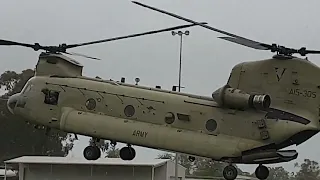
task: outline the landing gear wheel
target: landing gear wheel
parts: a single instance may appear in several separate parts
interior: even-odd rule
[[[237,170],[234,166],[230,165],[229,165],[225,167],[223,171],[223,175],[226,180],[232,180],[236,179],[236,178],[238,174]]]
[[[255,173],[256,177],[261,180],[264,180],[268,178],[269,174],[269,170],[266,166],[260,165],[256,168]]]
[[[135,148],[129,147],[123,147],[122,149],[121,147],[120,154],[120,158],[123,160],[133,160],[135,157],[136,153],[134,149]]]
[[[195,161],[195,157],[193,156],[189,156],[188,159],[190,162],[194,162]]]
[[[88,160],[96,160],[101,157],[101,152],[99,148],[100,147],[94,146],[88,146],[84,149],[83,153],[84,157]]]

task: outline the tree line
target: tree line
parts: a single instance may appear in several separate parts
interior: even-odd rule
[[[34,71],[30,69],[26,69],[20,73],[13,71],[6,71],[0,75],[0,88],[7,92],[1,96],[0,103],[0,142],[1,146],[0,151],[0,160],[2,165],[4,160],[6,160],[20,156],[31,155],[63,156],[67,156],[70,151],[72,150],[75,139],[75,137],[71,134],[57,130],[51,130],[48,135],[45,129],[36,129],[34,125],[27,122],[25,120],[12,115],[7,109],[6,104],[7,103],[6,99],[11,95],[21,91],[26,82],[34,75]],[[320,180],[319,176],[320,170],[318,162],[307,159],[306,158],[303,163],[294,165],[300,169],[295,173],[286,171],[283,167],[278,167],[270,168],[270,177],[266,180]],[[187,155],[179,154],[178,162],[187,169],[186,172],[187,175],[203,176],[221,176],[223,169],[226,164],[222,162],[215,162],[205,158],[197,158],[192,162],[190,162]],[[102,140],[97,144],[107,158],[119,158],[119,149],[109,143],[109,141]],[[165,159],[172,159],[176,158],[171,154],[166,153],[158,155],[158,158]],[[253,173],[252,174],[241,171],[241,169],[237,167],[239,174],[255,177]],[[88,144],[94,143],[91,138]]]

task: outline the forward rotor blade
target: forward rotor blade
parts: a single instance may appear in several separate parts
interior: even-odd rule
[[[83,57],[96,60],[101,60],[101,59],[93,57],[78,53],[70,52],[63,52],[70,55],[74,55]]]
[[[123,39],[134,37],[145,35],[158,33],[167,31],[171,31],[173,30],[185,28],[197,25],[197,24],[190,24],[188,25],[184,25],[172,27],[163,29],[157,30],[141,33],[135,34],[124,36],[117,37],[101,40],[95,41],[84,43],[75,44],[67,45],[67,49],[70,48],[72,48],[82,46],[93,44],[101,43],[105,42],[118,40]],[[208,24],[204,22],[200,23],[197,23],[200,24]]]
[[[254,48],[259,49],[268,50],[261,48],[264,46],[269,46],[266,44],[262,43],[251,40],[234,34],[229,33],[225,31],[220,30],[210,26],[196,22],[192,20],[166,11],[140,3],[141,2],[131,1],[134,3],[141,6],[157,11],[168,15],[185,21],[196,24],[205,28],[221,33],[232,37],[235,39],[240,39],[236,42],[234,41],[230,41],[232,42]],[[238,43],[240,42],[241,40],[241,43]],[[230,38],[229,41],[231,40]],[[260,45],[261,47],[259,47]],[[256,45],[253,45],[254,44]]]
[[[11,41],[0,39],[0,45],[4,45],[8,46],[12,45],[23,46],[27,47],[34,48],[35,45],[23,43]]]

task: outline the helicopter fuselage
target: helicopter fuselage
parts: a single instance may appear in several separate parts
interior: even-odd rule
[[[304,141],[318,131],[318,126],[314,122],[295,114],[278,109],[273,108],[262,110],[251,108],[244,109],[229,108],[221,105],[211,97],[207,97],[153,88],[94,78],[62,76],[35,76],[28,81],[21,93],[12,96],[8,102],[8,107],[14,114],[22,116],[33,122],[46,126],[63,130],[67,132],[80,134],[88,136],[152,148],[179,152],[192,155],[211,158],[215,160],[234,159],[233,161],[239,163],[256,163],[254,158],[242,158],[245,154],[249,155],[270,150],[277,150],[293,144],[305,137]],[[257,158],[265,158],[263,154]],[[231,85],[232,77],[229,81]],[[277,160],[281,162],[286,160]]]
[[[288,48],[275,44],[268,44],[248,39],[192,20],[157,8],[133,1],[136,4],[188,22],[193,24],[125,36],[84,43],[54,46],[43,46],[38,43],[29,44],[5,40],[0,40],[1,45],[14,45],[28,47],[36,50],[45,50],[47,53],[41,53],[36,68],[35,76],[28,81],[21,93],[16,94],[10,97],[7,103],[8,109],[12,113],[37,124],[69,132],[94,137],[94,143],[85,148],[83,153],[86,160],[95,160],[101,157],[101,150],[95,145],[96,139],[105,139],[125,143],[129,145],[120,149],[119,156],[124,160],[132,160],[136,155],[133,145],[178,152],[196,156],[207,157],[216,160],[231,163],[224,167],[223,172],[224,179],[235,180],[238,173],[232,163],[258,164],[255,174],[258,179],[266,179],[269,175],[269,169],[261,164],[287,162],[297,158],[298,153],[294,150],[280,150],[294,144],[299,145],[318,133],[320,129],[319,121],[320,113],[320,84],[318,80],[320,73],[320,68],[307,60],[291,56],[295,54],[319,54],[320,51],[308,50],[303,47],[299,49]],[[207,97],[140,86],[105,80],[89,78],[82,76],[82,65],[76,61],[63,55],[68,49],[86,45],[99,43],[178,29],[197,25],[228,36],[219,38],[241,45],[260,50],[269,50],[278,54],[272,58],[258,61],[240,63],[233,68],[228,81],[225,86],[213,92],[212,97]]]

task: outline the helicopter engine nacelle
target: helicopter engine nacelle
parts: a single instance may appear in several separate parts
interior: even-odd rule
[[[251,95],[239,89],[233,88],[228,85],[226,85],[216,90],[212,95],[213,99],[221,106],[230,108],[235,109],[246,109],[251,108],[259,110],[264,110],[270,107],[271,101],[271,99],[269,95]]]

